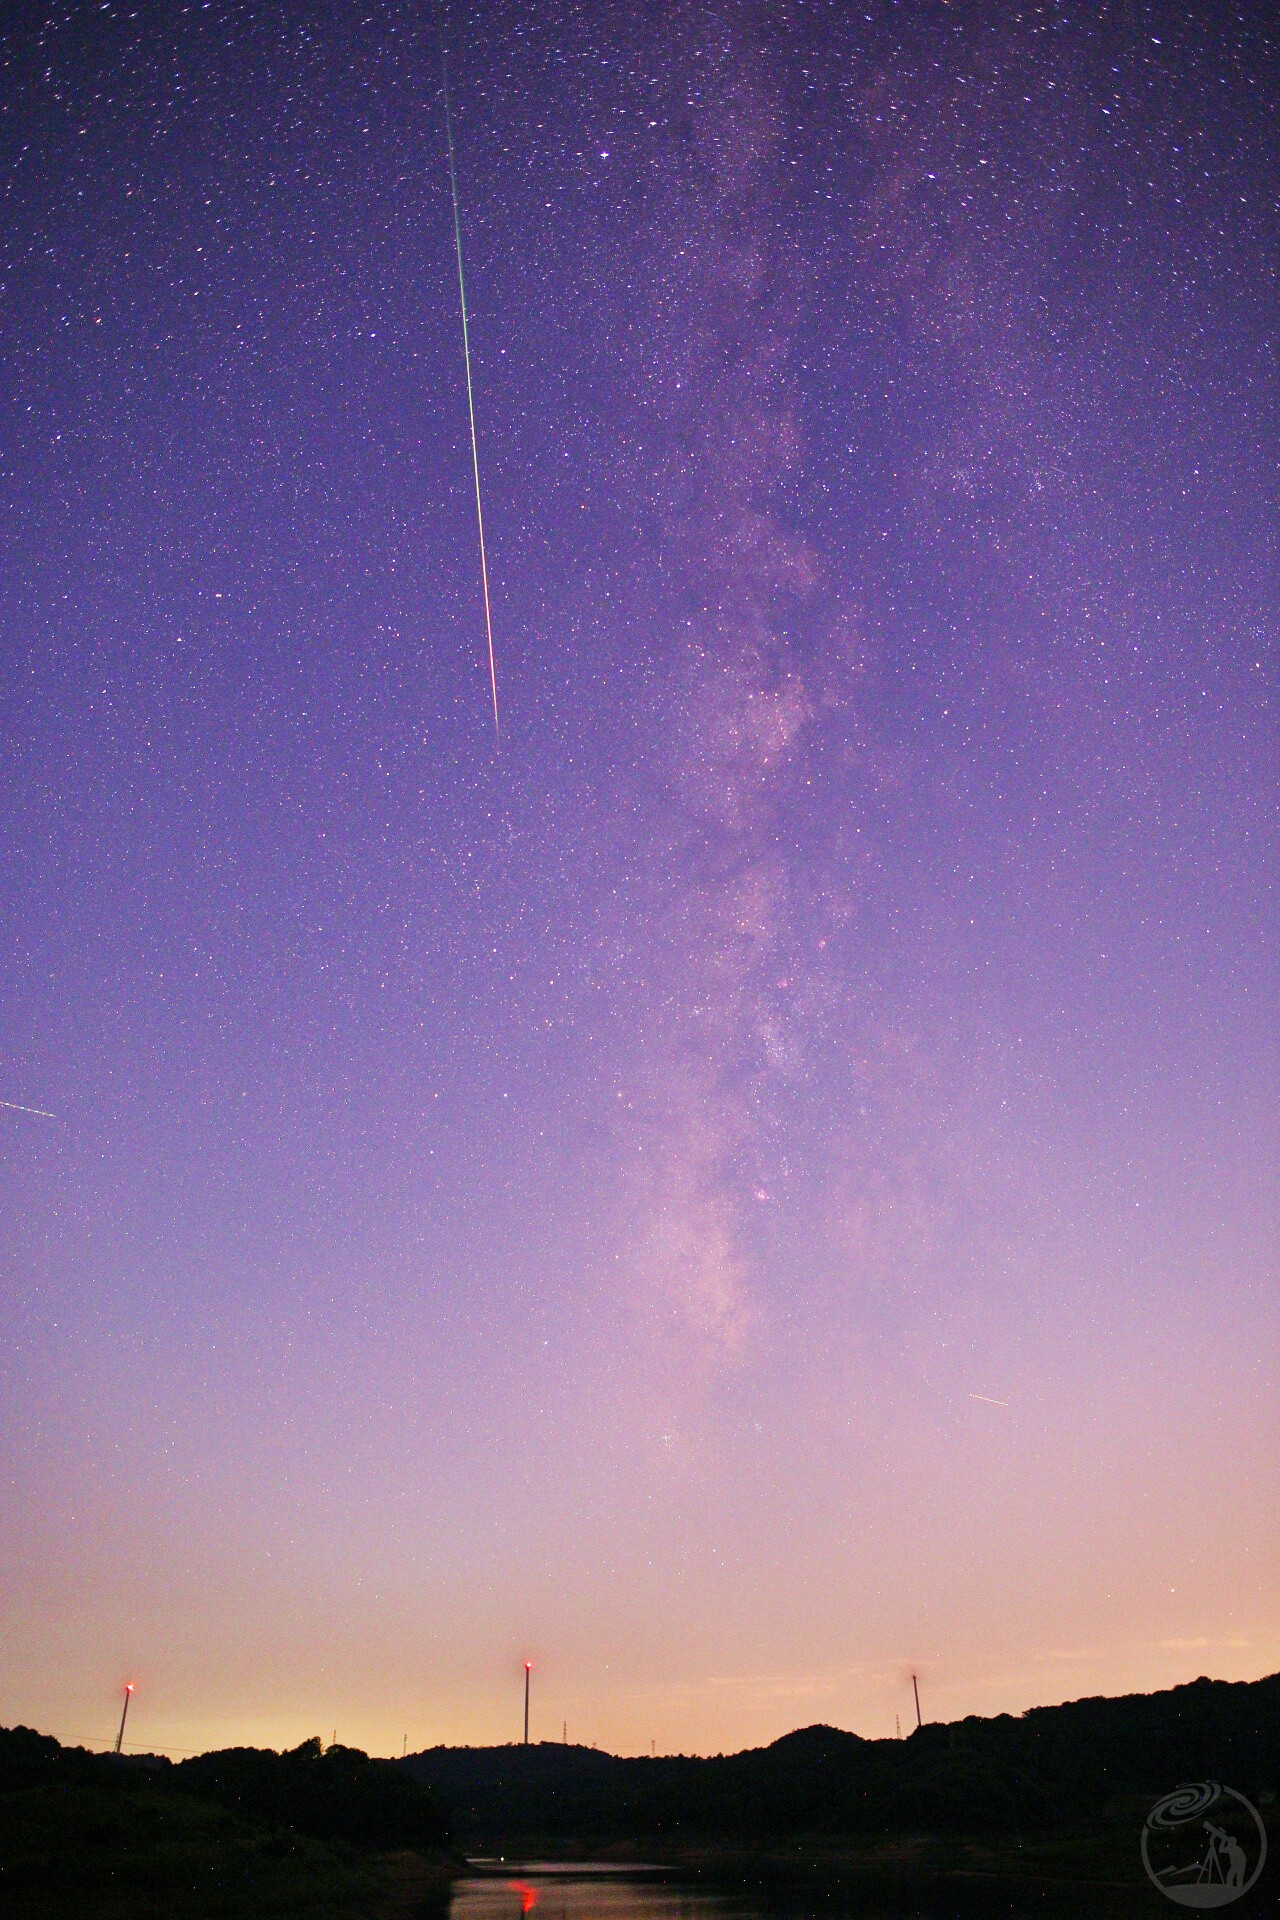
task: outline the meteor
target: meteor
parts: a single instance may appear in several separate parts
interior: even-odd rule
[[[441,67],[445,122],[459,287],[462,329],[479,544],[480,563],[495,732],[495,739],[500,743],[496,672],[482,509],[481,488],[464,275],[459,199],[445,56],[442,49]]]
[[[20,1112],[51,1119],[56,1119],[56,1115],[48,1111],[0,1099],[0,1109]]]
[[[971,1399],[1005,1408],[1009,1408],[1009,1403],[987,1396],[970,1392],[967,1397]]]

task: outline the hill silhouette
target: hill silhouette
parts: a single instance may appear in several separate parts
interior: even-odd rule
[[[100,1754],[68,1747],[26,1728],[0,1730],[0,1912],[19,1920],[191,1920],[217,1913],[224,1920],[258,1920],[299,1915],[355,1920],[402,1910],[411,1892],[414,1911],[444,1914],[455,1857],[447,1848],[449,1821],[439,1797],[389,1760],[372,1760],[359,1751],[307,1742],[290,1753],[236,1748],[173,1764],[162,1756]]]
[[[0,1731],[0,1796],[32,1788],[92,1787],[102,1794],[144,1788],[154,1793],[197,1797],[240,1815],[328,1841],[378,1853],[397,1849],[440,1850],[450,1846],[449,1816],[439,1795],[390,1760],[373,1759],[358,1749],[323,1745],[317,1737],[288,1752],[240,1747],[216,1751],[174,1763],[162,1756],[101,1754],[63,1746],[54,1739],[23,1727]]]
[[[0,1906],[25,1920],[72,1913],[90,1920],[173,1920],[188,1913],[357,1915],[384,1910],[416,1874],[418,1907],[443,1913],[449,1876],[462,1864],[448,1837],[474,1852],[648,1858],[786,1903],[799,1875],[810,1899],[864,1902],[859,1911],[990,1910],[993,1898],[1039,1902],[1088,1890],[1091,1912],[1126,1912],[1143,1889],[1135,1837],[1152,1802],[1185,1780],[1216,1779],[1249,1796],[1273,1829],[1280,1772],[1280,1675],[1253,1683],[1197,1682],[1159,1694],[1087,1699],[1023,1714],[926,1726],[903,1740],[870,1740],[823,1724],[799,1729],[762,1748],[711,1757],[624,1758],[565,1744],[433,1749],[400,1762],[309,1741],[288,1753],[236,1748],[174,1763],[159,1757],[92,1754],[22,1728],[0,1732]]]
[[[413,1777],[436,1788],[452,1809],[455,1835],[466,1847],[511,1851],[531,1841],[589,1847],[615,1845],[767,1844],[796,1838],[919,1833],[989,1833],[1080,1828],[1119,1796],[1158,1796],[1183,1780],[1209,1777],[1226,1781],[1269,1809],[1280,1784],[1280,1674],[1255,1683],[1203,1680],[1157,1694],[1087,1699],[1023,1713],[924,1726],[902,1740],[866,1740],[844,1730],[820,1725],[798,1730],[761,1749],[711,1757],[621,1758],[587,1748],[548,1743],[490,1748],[433,1748],[400,1762]]]

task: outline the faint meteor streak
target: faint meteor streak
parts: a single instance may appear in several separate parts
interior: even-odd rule
[[[496,739],[500,742],[496,673],[481,496],[481,488],[464,275],[459,199],[445,56],[442,50],[441,66],[445,121],[459,286],[463,341],[482,583],[495,732]]]
[[[26,1113],[45,1118],[56,1119],[56,1115],[46,1110],[4,1100],[0,1100],[0,1108],[7,1110]]]
[[[1010,1403],[987,1396],[970,1392],[967,1397],[971,1399],[1005,1408],[1007,1409]]]

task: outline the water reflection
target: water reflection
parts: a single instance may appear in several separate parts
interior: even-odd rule
[[[750,1915],[754,1910],[746,1903],[676,1885],[654,1870],[562,1865],[551,1867],[523,1862],[505,1872],[496,1864],[481,1877],[467,1877],[455,1883],[449,1920],[520,1920],[536,1908],[535,1920],[729,1920],[729,1916]]]
[[[455,1882],[449,1911],[434,1920],[608,1920],[997,1920],[1130,1920],[1151,1920],[1148,1890],[1099,1880],[1083,1885],[1053,1878],[1020,1880],[974,1872],[917,1874],[859,1869],[854,1861],[830,1862],[826,1873],[817,1860],[790,1864],[762,1859],[697,1870],[657,1867],[615,1868],[584,1864],[493,1861]]]

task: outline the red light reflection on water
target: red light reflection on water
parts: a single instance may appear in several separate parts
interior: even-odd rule
[[[526,1916],[537,1903],[539,1894],[535,1888],[523,1882],[514,1881],[509,1884],[510,1890],[519,1894],[521,1901],[521,1914]]]

